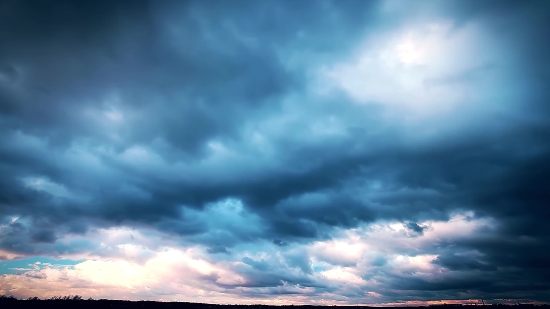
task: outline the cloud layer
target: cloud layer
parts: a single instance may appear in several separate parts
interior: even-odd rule
[[[3,1],[0,8],[0,211],[0,292],[24,296],[47,296],[78,293],[84,296],[214,302],[353,303],[383,303],[476,299],[550,301],[550,234],[545,226],[550,217],[548,187],[550,144],[549,74],[548,5],[539,1],[366,1],[285,1],[269,3],[238,0],[213,4],[196,1],[54,1]],[[62,258],[83,261],[70,266],[39,262],[13,272],[15,260],[27,257]]]

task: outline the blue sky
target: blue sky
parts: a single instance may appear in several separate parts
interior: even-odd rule
[[[21,297],[67,295],[101,298],[195,301],[217,303],[331,304],[424,304],[434,302],[470,302],[482,298],[490,302],[550,302],[550,235],[548,229],[550,130],[549,87],[550,76],[549,9],[546,1],[430,1],[426,0],[344,1],[50,1],[13,1],[0,3],[0,245],[0,293]]]
[[[85,260],[73,260],[57,259],[46,257],[34,256],[32,257],[22,258],[18,259],[4,260],[0,263],[0,272],[3,274],[17,274],[26,273],[33,270],[41,270],[47,267],[55,266],[56,267],[63,267],[75,265],[84,261]]]

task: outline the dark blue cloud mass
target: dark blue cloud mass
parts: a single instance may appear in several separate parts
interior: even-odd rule
[[[550,1],[405,1],[169,1],[6,1],[0,2],[0,258],[4,260],[43,257],[85,261],[71,266],[20,268],[27,272],[3,271],[0,293],[47,295],[46,284],[71,294],[107,290],[106,297],[127,297],[131,280],[142,282],[137,298],[194,300],[218,302],[240,299],[310,303],[385,303],[475,299],[550,302],[550,206],[550,86]],[[192,272],[187,281],[156,285],[152,278]],[[111,273],[101,278],[101,270]]]

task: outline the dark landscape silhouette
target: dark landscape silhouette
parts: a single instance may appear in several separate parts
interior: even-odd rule
[[[202,309],[230,309],[245,308],[249,309],[260,308],[264,309],[275,308],[293,308],[297,307],[307,309],[331,307],[336,306],[343,309],[372,308],[379,308],[382,306],[346,305],[325,305],[273,305],[257,304],[247,305],[225,304],[216,304],[185,302],[136,301],[83,298],[77,295],[71,296],[56,296],[51,298],[41,299],[37,297],[33,297],[26,299],[20,299],[13,296],[0,296],[0,308],[43,308],[47,307],[54,308],[169,308]],[[383,306],[383,308],[438,308],[443,309],[461,307],[500,308],[520,309],[521,308],[534,308],[545,309],[550,308],[549,304],[505,304],[498,303],[494,304],[441,304],[422,306]]]

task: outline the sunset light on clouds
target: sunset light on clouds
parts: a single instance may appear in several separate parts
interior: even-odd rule
[[[550,129],[550,2],[501,0],[261,1],[125,1],[40,1],[12,0],[0,2],[0,294],[21,297],[71,295],[96,298],[198,302],[224,304],[419,305],[438,303],[550,302],[550,207]]]

